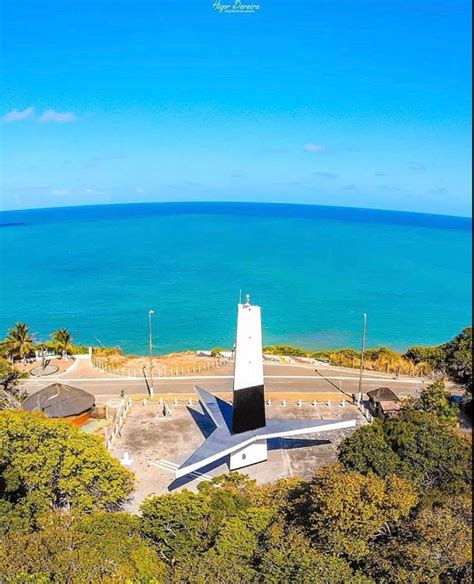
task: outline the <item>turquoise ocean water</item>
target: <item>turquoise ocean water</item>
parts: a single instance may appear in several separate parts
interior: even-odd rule
[[[264,340],[267,344],[286,343],[311,348],[359,347],[361,312],[369,314],[368,345],[386,345],[401,350],[412,344],[443,343],[471,323],[471,231],[469,219],[358,209],[288,205],[201,203],[120,205],[0,212],[0,336],[17,321],[26,321],[39,339],[47,339],[49,333],[60,327],[69,327],[78,343],[116,345],[131,353],[147,352],[148,309],[154,309],[156,352],[233,345],[237,304],[240,289],[263,307]]]

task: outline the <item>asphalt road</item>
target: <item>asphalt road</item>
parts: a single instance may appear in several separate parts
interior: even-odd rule
[[[296,365],[274,364],[265,363],[265,387],[267,392],[296,393],[334,393],[340,391],[350,394],[358,391],[359,380],[358,371],[333,367],[322,367],[317,370],[312,367]],[[106,375],[87,365],[82,365],[62,375],[35,379],[28,379],[23,385],[30,394],[56,381],[82,388],[99,397],[119,396],[123,390],[126,395],[139,394],[147,395],[148,391],[144,379],[130,378]],[[186,377],[158,378],[154,381],[155,394],[166,393],[193,393],[193,385],[198,384],[212,391],[228,392],[232,391],[232,363],[224,367],[210,371],[210,375],[203,374]],[[388,386],[399,395],[415,395],[429,381],[405,377],[394,379],[392,375],[370,372],[364,372],[363,392],[382,386]]]

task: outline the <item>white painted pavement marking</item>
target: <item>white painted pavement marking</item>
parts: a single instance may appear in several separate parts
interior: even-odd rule
[[[174,473],[179,465],[162,459],[157,461],[150,461],[152,465],[170,471]],[[215,477],[213,477],[204,473],[201,473],[197,471],[194,471],[188,474],[192,476],[197,479],[206,480],[211,480]]]

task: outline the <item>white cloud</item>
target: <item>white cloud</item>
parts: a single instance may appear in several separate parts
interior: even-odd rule
[[[23,110],[14,109],[2,116],[0,120],[5,123],[11,123],[21,121],[28,119],[33,119],[38,122],[45,123],[49,122],[62,124],[74,122],[79,119],[77,115],[70,111],[60,112],[53,109],[47,109],[39,116],[35,116],[35,107],[29,107]]]
[[[24,120],[30,118],[34,113],[34,107],[29,107],[23,110],[17,110],[16,108],[2,116],[2,121],[6,123],[10,123]]]
[[[51,192],[52,195],[59,196],[66,196],[72,194],[70,190],[68,189],[53,189]]]
[[[325,151],[325,146],[323,145],[312,143],[308,143],[304,145],[304,150],[309,153],[321,153]]]
[[[90,188],[87,188],[84,190],[84,194],[95,195],[101,195],[106,194],[102,191]]]
[[[52,109],[44,111],[42,115],[38,119],[38,121],[43,123],[47,122],[60,123],[70,123],[76,121],[78,118],[74,113],[70,112],[59,112]]]
[[[342,187],[344,191],[353,192],[357,192],[358,190],[358,189],[357,185],[353,184],[349,184]]]
[[[321,178],[328,179],[334,179],[339,177],[339,174],[331,172],[315,172],[314,175]]]
[[[437,187],[439,188],[434,188],[428,191],[429,194],[436,195],[447,195],[449,190],[444,187]]]
[[[410,169],[416,171],[423,171],[427,170],[427,165],[424,163],[416,161],[411,161],[410,164]]]

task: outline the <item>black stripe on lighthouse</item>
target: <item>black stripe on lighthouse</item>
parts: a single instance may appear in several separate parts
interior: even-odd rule
[[[244,388],[234,391],[233,398],[233,414],[232,425],[233,433],[240,433],[253,430],[266,426],[264,387],[262,384],[254,387]]]

